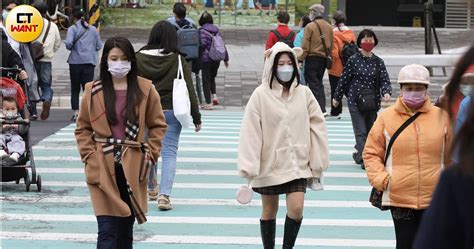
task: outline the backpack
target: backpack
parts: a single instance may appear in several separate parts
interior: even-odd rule
[[[214,35],[212,34],[208,31],[204,29],[200,29],[202,30],[209,35],[210,35],[212,40],[211,45],[208,51],[208,55],[211,60],[216,61],[220,61],[225,60],[226,56],[226,48],[223,39],[218,33]]]
[[[291,48],[295,47],[292,40],[295,35],[295,34],[292,30],[287,37],[283,38],[281,34],[276,30],[272,30],[271,32],[278,38],[279,42],[282,42],[286,44]]]
[[[185,54],[185,59],[187,60],[198,59],[199,57],[199,53],[200,39],[199,35],[198,30],[189,25],[183,26],[182,28],[177,25],[175,26],[177,27],[178,45],[179,51],[183,54]]]
[[[356,54],[359,50],[356,44],[353,43],[355,42],[351,42],[349,43],[344,41],[344,44],[340,53],[341,61],[342,59],[342,64],[345,65],[346,63],[352,55]]]

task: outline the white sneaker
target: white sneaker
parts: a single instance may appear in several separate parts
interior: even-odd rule
[[[323,115],[325,118],[329,116],[329,113],[325,112],[324,111]]]
[[[18,162],[19,158],[20,158],[20,154],[16,153],[13,153],[10,155],[10,159],[15,162]]]
[[[3,158],[8,156],[9,155],[5,152],[6,151],[2,149],[1,151],[0,149],[0,158]]]

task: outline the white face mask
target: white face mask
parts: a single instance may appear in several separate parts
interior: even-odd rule
[[[459,84],[460,92],[465,96],[469,96],[474,89],[474,86],[472,85],[467,85],[461,84],[460,86]]]
[[[119,79],[125,78],[131,69],[131,62],[129,61],[108,61],[108,70],[111,74],[113,76]]]
[[[282,66],[278,66],[277,73],[277,78],[284,82],[289,82],[293,76],[294,70],[293,66],[289,65],[286,65]]]
[[[8,118],[13,118],[17,115],[17,111],[5,111],[3,112],[5,117]]]

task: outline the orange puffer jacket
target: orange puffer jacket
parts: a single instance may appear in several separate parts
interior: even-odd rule
[[[382,201],[382,205],[418,209],[426,209],[430,203],[442,169],[450,162],[449,152],[452,136],[452,131],[447,113],[439,108],[432,105],[428,97],[425,103],[420,109],[421,115],[401,133],[393,145],[385,167],[383,163],[387,147],[390,139],[399,127],[413,114],[399,97],[394,105],[388,108],[380,114],[369,133],[363,155],[366,170],[370,184],[379,190],[384,190]]]

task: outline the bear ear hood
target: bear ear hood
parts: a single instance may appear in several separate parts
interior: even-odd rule
[[[303,50],[299,47],[291,48],[286,44],[282,42],[277,42],[273,47],[265,51],[264,54],[265,58],[264,69],[262,76],[262,84],[270,85],[271,76],[272,72],[272,67],[277,54],[281,52],[287,52],[292,53],[295,59],[297,60],[297,58],[303,54]]]

